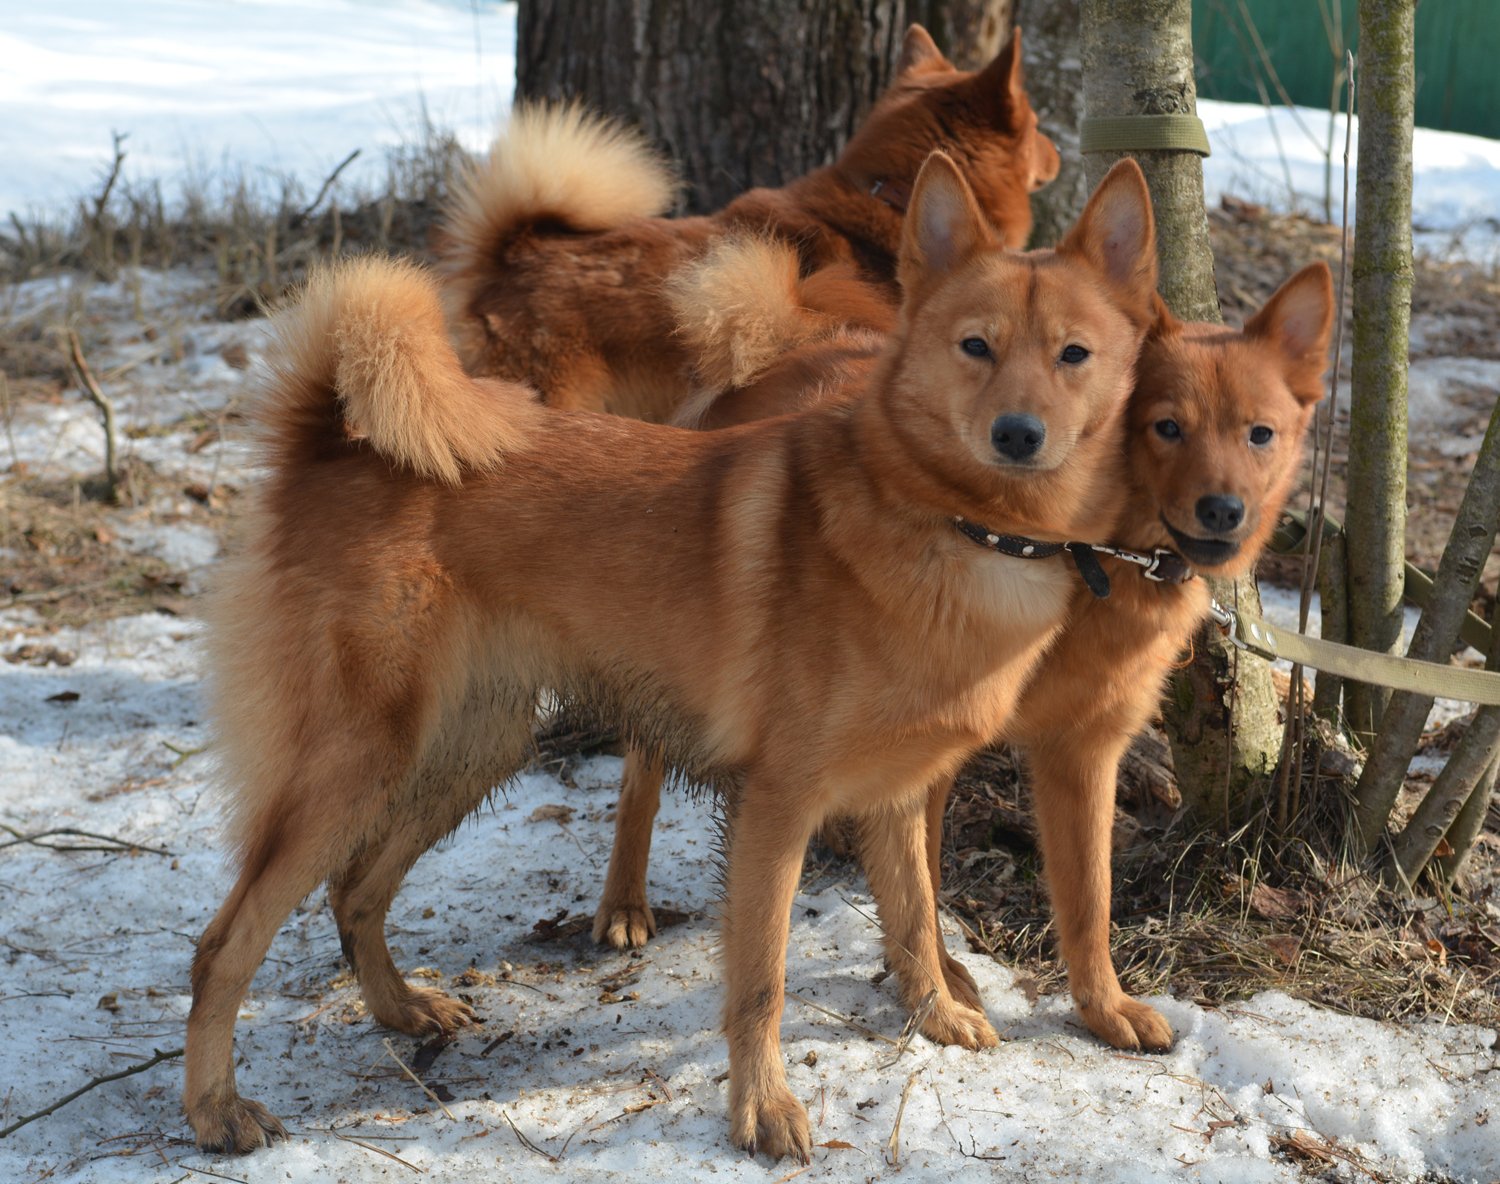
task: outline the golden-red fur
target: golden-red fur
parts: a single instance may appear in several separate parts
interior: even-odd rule
[[[1038,127],[1022,83],[1019,32],[989,66],[975,74],[955,70],[918,25],[907,33],[899,74],[835,163],[774,189],[753,189],[711,216],[672,219],[658,217],[670,203],[675,183],[635,134],[572,109],[522,108],[449,210],[441,251],[448,307],[460,356],[470,372],[528,383],[552,405],[667,421],[687,396],[692,360],[675,339],[663,282],[728,232],[766,232],[797,245],[805,269],[843,261],[879,283],[892,280],[905,198],[927,153],[942,148],[962,166],[983,208],[1010,247],[1022,246],[1031,227],[1029,193],[1057,175],[1058,153]]]
[[[1154,281],[1154,237],[1145,182],[1133,164],[1112,172],[1059,252],[1027,259],[1002,250],[952,161],[936,153],[917,181],[901,257],[907,302],[868,387],[849,400],[723,432],[704,433],[540,406],[525,387],[480,379],[465,386],[436,323],[436,293],[415,270],[365,260],[318,278],[282,333],[287,353],[263,408],[269,471],[243,552],[224,576],[212,622],[211,667],[242,870],[197,948],[186,1056],[185,1108],[201,1147],[247,1151],[281,1132],[280,1123],[234,1088],[232,1030],[240,1002],[278,927],[298,901],[322,882],[372,1017],[405,1032],[449,1031],[468,1018],[463,1003],[403,982],[384,940],[384,916],[406,870],[524,762],[542,691],[598,711],[672,766],[725,789],[730,814],[723,930],[732,1140],[739,1146],[808,1157],[807,1115],[785,1085],[778,1035],[790,906],[808,836],[830,814],[857,817],[902,996],[910,1007],[936,990],[921,1029],[936,1040],[978,1048],[997,1040],[985,1017],[947,992],[924,848],[924,792],[1000,730],[1026,675],[1063,618],[1071,579],[1060,561],[1010,561],[975,547],[952,528],[954,514],[1043,537],[1070,536],[1103,511]],[[991,446],[991,422],[1021,406],[1046,422],[1048,440],[1031,458],[1010,462]],[[1086,365],[1056,365],[1059,342],[1081,339],[1094,351]],[[974,358],[958,343],[978,334],[992,347]],[[443,480],[445,442],[460,479]],[[361,349],[383,360],[379,369],[357,364]]]
[[[1326,265],[1317,262],[1293,276],[1242,330],[1177,321],[1158,298],[1127,416],[1126,463],[1118,523],[1087,523],[1084,541],[1111,541],[1146,553],[1157,547],[1184,548],[1202,571],[1233,576],[1248,571],[1269,536],[1296,474],[1303,435],[1321,391],[1333,314],[1332,280]],[[1096,1034],[1115,1047],[1161,1049],[1171,1045],[1171,1028],[1156,1011],[1124,995],[1109,956],[1110,847],[1117,766],[1129,742],[1155,714],[1169,668],[1207,615],[1208,593],[1202,581],[1179,585],[1146,582],[1128,565],[1108,559],[1113,593],[1102,601],[1076,586],[1066,627],[1032,676],[1002,735],[1026,754],[1062,954],[1080,1015]],[[860,388],[878,355],[878,315],[864,311],[855,327],[839,329],[789,277],[791,262],[763,243],[729,243],[679,280],[677,302],[687,342],[705,359],[703,374],[727,388],[698,398],[692,418],[705,427],[725,427],[821,402],[845,400]],[[615,845],[594,936],[618,947],[643,944],[655,927],[644,889],[651,828],[660,792],[660,773],[632,752],[617,814]],[[1245,519],[1231,531],[1210,532],[1195,514],[1200,497],[1229,495],[1243,502]],[[942,818],[952,782],[944,778],[929,792],[927,820],[929,866],[936,897]],[[968,972],[943,952],[949,992],[978,1010],[982,1006]],[[859,280],[822,276],[823,293],[841,287],[844,305],[863,309]],[[735,335],[744,321],[763,369],[726,365],[744,353]],[[1274,432],[1265,445],[1250,439],[1256,427]],[[1158,427],[1168,422],[1177,426],[1170,439]]]

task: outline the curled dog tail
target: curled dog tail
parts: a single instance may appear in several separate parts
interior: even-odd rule
[[[679,186],[675,176],[640,133],[574,103],[555,105],[539,103],[515,107],[505,130],[496,139],[487,158],[475,164],[459,181],[443,218],[440,252],[444,271],[457,282],[476,281],[494,269],[496,253],[516,234],[535,223],[578,232],[608,230],[638,218],[663,214],[673,207]]]
[[[665,288],[677,322],[677,332],[695,358],[696,371],[708,394],[746,387],[764,375],[781,358],[800,347],[866,331],[889,332],[895,325],[893,298],[858,278],[852,266],[838,262],[805,278],[799,277],[799,258],[793,246],[782,240],[765,237],[729,237],[719,240],[701,259],[672,275]]]
[[[299,301],[281,314],[273,363],[275,382],[264,415],[273,449],[294,447],[297,440],[324,439],[331,427],[346,439],[362,439],[386,458],[427,478],[458,484],[464,470],[494,467],[504,453],[519,447],[534,397],[525,387],[491,382],[480,385],[465,374],[449,342],[436,284],[426,271],[409,263],[369,257],[341,262],[313,273]]]

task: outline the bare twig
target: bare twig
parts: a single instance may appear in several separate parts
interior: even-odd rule
[[[207,751],[210,745],[206,744],[191,748],[183,748],[164,740],[161,744],[175,755],[176,759],[171,763],[170,768],[175,769],[191,757]]]
[[[439,1106],[450,1121],[457,1121],[456,1117],[437,1094],[427,1086],[409,1066],[402,1060],[393,1047],[389,1038],[385,1038],[382,1042],[387,1053],[403,1072],[434,1102]]]
[[[900,1164],[900,1146],[899,1142],[901,1125],[909,1095],[920,1075],[925,1071],[925,1067],[914,1071],[909,1076],[902,1091],[891,1133],[887,1143],[886,1154],[887,1162],[894,1167]]]
[[[786,996],[814,1010],[836,1019],[864,1035],[891,1045],[899,1049],[903,1048],[903,1043],[899,1040],[893,1039],[862,1024],[852,1018],[822,1006],[794,992],[786,991]]]
[[[6,824],[0,823],[0,829],[13,836],[11,840],[0,842],[0,849],[23,844],[33,844],[48,850],[63,851],[139,851],[172,858],[176,854],[168,850],[146,846],[108,835],[71,828],[55,828],[30,834],[26,834]],[[65,845],[39,842],[39,840],[54,836],[71,836],[94,839],[110,846],[74,844]]]
[[[356,1138],[342,1134],[336,1130],[330,1128],[326,1132],[341,1141],[352,1144],[390,1159],[419,1174],[425,1174],[425,1169],[406,1160],[390,1151],[373,1145]]]
[[[307,220],[320,204],[343,170],[360,155],[362,149],[356,148],[349,153],[333,170],[325,179],[313,200],[291,220],[291,226],[297,227]]]
[[[182,1047],[168,1051],[154,1050],[154,1054],[150,1059],[118,1072],[93,1078],[83,1086],[41,1110],[23,1117],[0,1131],[0,1140],[33,1121],[51,1114],[67,1105],[84,1094],[104,1084],[141,1073],[164,1061],[180,1057],[185,1053]]]
[[[1354,102],[1354,73],[1352,53],[1347,60],[1346,136],[1343,159],[1343,203],[1342,207],[1339,274],[1336,297],[1334,349],[1329,379],[1329,395],[1321,421],[1314,431],[1313,467],[1309,482],[1306,547],[1308,556],[1300,585],[1298,631],[1306,633],[1312,593],[1322,557],[1323,534],[1339,386],[1339,371],[1342,355],[1345,297],[1349,251],[1348,222],[1349,170]],[[1292,665],[1286,729],[1283,738],[1282,767],[1278,774],[1276,822],[1283,832],[1298,809],[1306,734],[1306,705],[1302,666]]]
[[[554,1163],[558,1162],[558,1157],[546,1152],[529,1139],[518,1127],[506,1111],[502,1110],[502,1115],[523,1147],[532,1152]]]
[[[229,1181],[233,1184],[250,1184],[247,1180],[200,1167],[192,1167],[180,1163],[175,1166],[183,1167],[191,1173],[204,1175],[223,1180]]]
[[[5,603],[6,608],[24,604],[47,603],[77,595],[81,595],[95,591],[115,583],[114,578],[86,583],[60,587],[28,593],[22,593],[11,596]]]
[[[85,358],[77,331],[70,328],[67,333],[71,360],[84,392],[101,413],[105,437],[105,474],[108,496],[111,501],[118,500],[118,474],[116,458],[116,447],[115,412],[112,404],[102,391]]]
[[[126,154],[121,146],[129,134],[113,131],[113,160],[101,191],[95,199],[92,221],[97,229],[102,218],[113,190],[119,178]]]

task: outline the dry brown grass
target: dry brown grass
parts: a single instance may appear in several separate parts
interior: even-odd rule
[[[1115,832],[1126,849],[1117,852],[1113,951],[1126,990],[1144,994],[1164,992],[1210,1006],[1224,1006],[1271,988],[1349,1014],[1378,1019],[1432,1018],[1493,1025],[1500,1020],[1500,930],[1486,906],[1494,897],[1494,876],[1478,856],[1464,893],[1407,901],[1350,868],[1339,846],[1345,786],[1338,778],[1320,778],[1317,787],[1303,787],[1307,808],[1289,837],[1274,834],[1267,809],[1226,839],[1163,826],[1159,786],[1134,779],[1128,762],[1121,797],[1130,804]],[[1040,994],[1067,990],[1064,970],[1056,961],[1051,919],[1019,770],[1005,754],[984,754],[962,776],[950,807],[944,855],[946,903],[970,931],[970,946],[1016,968]]]
[[[0,476],[0,547],[8,548],[0,607],[29,606],[41,620],[41,628],[76,627],[95,621],[152,610],[180,615],[191,613],[190,599],[184,595],[182,575],[159,559],[133,552],[119,544],[112,519],[117,507],[105,499],[103,478],[68,480],[30,478],[24,470]],[[133,457],[125,464],[124,497],[144,505],[161,482],[149,465]],[[222,514],[205,506],[200,513],[207,522]],[[174,517],[199,517],[199,512],[185,510]],[[220,504],[230,493],[219,489]]]
[[[416,139],[387,153],[385,183],[380,192],[347,194],[336,184],[311,187],[290,177],[261,180],[243,171],[186,178],[179,198],[168,200],[160,181],[134,185],[111,177],[97,192],[80,198],[71,211],[55,217],[12,217],[0,227],[0,281],[15,282],[61,271],[77,271],[110,281],[126,269],[141,267],[212,266],[219,279],[218,316],[252,316],[304,276],[310,264],[344,254],[376,251],[423,256],[451,177],[468,158],[451,134],[425,121]]]

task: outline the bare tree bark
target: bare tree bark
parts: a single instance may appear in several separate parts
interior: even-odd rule
[[[921,23],[955,66],[967,70],[978,69],[993,59],[1004,45],[1014,23],[1013,0],[907,0],[906,23]]]
[[[1230,823],[1232,811],[1268,785],[1280,751],[1276,699],[1268,665],[1254,660],[1239,662],[1236,651],[1209,625],[1195,638],[1193,662],[1174,679],[1163,711],[1184,806],[1200,825]],[[1084,117],[1196,114],[1190,0],[1081,0]],[[1194,152],[1157,150],[1133,152],[1145,172],[1156,212],[1162,296],[1179,318],[1220,322],[1206,214],[1201,162]],[[1216,599],[1243,612],[1260,613],[1259,600],[1251,581],[1209,581]],[[1095,184],[1122,153],[1091,153],[1085,161],[1090,185]]]
[[[1392,842],[1394,866],[1405,886],[1413,885],[1446,836],[1449,840],[1450,854],[1445,857],[1449,862],[1438,867],[1439,874],[1453,875],[1463,864],[1482,823],[1492,789],[1495,764],[1500,758],[1500,708],[1482,707],[1403,831]],[[1492,649],[1492,657],[1500,661],[1500,653]],[[1497,669],[1496,661],[1487,665],[1487,669]]]
[[[523,99],[577,99],[639,127],[678,164],[687,183],[686,208],[691,211],[713,210],[753,186],[775,186],[832,161],[888,82],[909,20],[904,0],[740,0],[733,4],[704,4],[691,0],[520,0],[517,24],[517,97]]]
[[[1448,832],[1450,853],[1435,859],[1436,872],[1444,884],[1451,884],[1460,875],[1484,825],[1494,793],[1497,777],[1500,773],[1500,758],[1496,758],[1478,781]]]
[[[1054,245],[1081,212],[1089,190],[1084,161],[1079,151],[1079,125],[1082,114],[1083,77],[1080,35],[1080,0],[1016,0],[1015,23],[1024,29],[1023,45],[1027,87],[1042,130],[1052,138],[1061,156],[1061,169],[1056,180],[1032,196],[1033,221],[1032,246]]]
[[[1353,263],[1353,353],[1346,513],[1350,635],[1355,646],[1393,653],[1400,642],[1406,508],[1407,402],[1410,309],[1413,278],[1411,216],[1415,0],[1361,0],[1359,7],[1359,58],[1356,82],[1360,122]],[[1381,689],[1349,682],[1346,687],[1346,715],[1353,731],[1369,742],[1390,695]]]
[[[1445,662],[1452,652],[1500,525],[1500,411],[1498,407],[1492,417],[1434,579],[1429,601],[1414,633],[1407,656],[1424,661]],[[1374,850],[1385,828],[1432,705],[1433,697],[1401,691],[1391,696],[1355,790],[1356,849],[1365,855]],[[1423,851],[1414,817],[1398,843],[1403,871],[1421,869],[1454,815],[1449,814]],[[1476,776],[1490,763],[1487,756],[1474,772]],[[1424,817],[1424,825],[1432,826],[1436,819]],[[1462,804],[1461,799],[1452,804],[1454,814]],[[1437,796],[1436,784],[1427,796]],[[1448,768],[1458,762],[1456,753]]]

